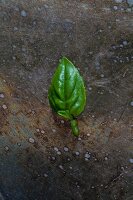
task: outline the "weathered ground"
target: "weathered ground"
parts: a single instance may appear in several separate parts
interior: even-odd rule
[[[100,0],[55,0],[0,0],[0,54],[0,200],[133,200],[133,137],[132,133],[133,125],[133,69],[132,65],[133,57],[133,24],[132,1],[118,3],[110,0],[106,1]],[[79,126],[81,131],[80,138],[74,138],[71,134],[69,124],[53,116],[48,104],[47,93],[51,78],[58,63],[58,60],[64,55],[71,59],[79,69],[84,78],[86,84],[88,97],[87,105],[85,111],[79,118]]]

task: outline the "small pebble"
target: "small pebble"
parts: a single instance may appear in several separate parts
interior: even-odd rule
[[[21,143],[17,143],[18,146],[21,146]]]
[[[24,17],[28,16],[27,15],[26,11],[24,10],[21,11],[21,16]]]
[[[89,153],[85,153],[85,158],[89,159],[91,157]]]
[[[69,158],[66,160],[70,161],[72,159]]]
[[[87,136],[90,137],[90,134],[88,132]]]
[[[56,152],[58,153],[56,154],[61,155],[61,152],[59,151]]]
[[[59,168],[63,170],[63,166],[61,165],[59,165]]]
[[[19,29],[16,27],[14,27],[13,30],[16,31]]]
[[[68,166],[70,167],[68,168],[72,170],[72,166]]]
[[[116,3],[122,3],[123,0],[115,0]]]
[[[45,173],[44,176],[45,177],[47,178],[48,176],[49,175]]]
[[[43,130],[41,130],[41,133],[44,134],[46,132]]]
[[[85,161],[88,161],[90,159],[86,158],[85,157]]]
[[[106,162],[108,159],[108,157],[103,158],[105,159]]]
[[[120,47],[123,48],[123,46],[124,45],[120,44]]]
[[[4,98],[4,94],[2,93],[0,93],[0,98]]]
[[[132,165],[133,163],[133,158],[132,158],[130,159],[129,160],[129,161]]]
[[[55,157],[51,157],[51,158],[53,161],[57,159]]]
[[[9,147],[7,146],[5,146],[5,150],[8,151],[9,151]]]
[[[76,156],[79,156],[81,154],[79,152],[75,152]]]
[[[131,101],[130,105],[133,106],[133,101]]]
[[[40,132],[40,129],[36,129],[36,132]]]
[[[33,144],[35,142],[34,138],[29,138],[29,142]]]
[[[99,75],[102,77],[100,78],[104,78],[104,74]]]
[[[79,136],[78,139],[78,141],[81,141],[82,140]]]
[[[69,151],[68,147],[64,147],[64,151],[67,152]]]
[[[118,10],[118,7],[116,6],[112,7],[115,9],[113,10]]]
[[[52,132],[55,133],[57,131],[54,129],[52,129]]]
[[[58,152],[58,148],[56,147],[54,147],[54,149],[57,153]]]
[[[5,104],[3,105],[2,106],[3,109],[7,109],[7,107]]]
[[[64,124],[64,120],[61,120],[61,123]]]
[[[123,45],[125,46],[129,43],[126,41],[127,40],[123,41]]]

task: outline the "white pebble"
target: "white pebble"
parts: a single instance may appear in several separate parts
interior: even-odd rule
[[[68,147],[64,147],[64,151],[67,152],[69,151]]]
[[[44,134],[46,132],[43,130],[41,130],[41,133]]]
[[[16,31],[19,29],[16,27],[14,27],[13,30]]]
[[[56,154],[61,155],[61,152],[59,151],[56,152],[58,153]]]
[[[68,166],[70,167],[68,168],[72,170],[72,166]]]
[[[90,134],[88,132],[87,136],[90,137]]]
[[[76,156],[79,156],[81,154],[79,152],[75,152]]]
[[[64,124],[64,120],[61,120],[61,123]]]
[[[131,101],[130,105],[133,106],[133,101]]]
[[[36,132],[40,132],[40,129],[36,129]]]
[[[21,11],[21,16],[24,17],[28,16],[27,15],[26,11],[24,10]]]
[[[34,138],[29,138],[29,142],[33,144],[35,142]]]
[[[54,147],[54,149],[57,153],[58,152],[58,148],[56,147]]]
[[[103,158],[105,159],[106,162],[108,159],[108,157]]]
[[[123,0],[115,0],[116,3],[122,3]]]
[[[78,141],[81,141],[82,140],[79,136],[78,139]]]
[[[92,89],[92,87],[87,88],[91,91]]]
[[[104,76],[104,74],[99,75],[101,76],[102,79]]]
[[[59,168],[63,170],[63,166],[61,165],[59,165]]]
[[[3,109],[7,109],[7,107],[5,104],[3,105],[2,106]]]
[[[132,165],[133,163],[133,158],[132,158],[130,159],[129,160],[129,161]]]
[[[112,7],[115,9],[113,10],[118,10],[118,7],[116,6]]]
[[[88,161],[90,159],[86,158],[85,157],[85,161]]]
[[[85,158],[89,159],[91,157],[89,153],[85,153]]]
[[[57,159],[55,157],[51,157],[51,158],[53,161]]]
[[[47,178],[48,176],[49,175],[45,173],[44,176],[45,177]]]
[[[126,41],[127,40],[123,41],[123,45],[125,46],[129,43]]]
[[[9,151],[9,147],[7,146],[5,146],[5,150],[8,151]]]
[[[0,98],[4,98],[4,94],[0,93]]]
[[[52,129],[52,132],[55,133],[57,131],[54,129]]]

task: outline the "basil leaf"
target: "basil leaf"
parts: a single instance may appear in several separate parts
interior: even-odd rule
[[[52,81],[48,92],[48,96],[50,104],[53,110],[61,116],[72,121],[73,120],[83,111],[86,103],[86,93],[84,84],[83,80],[78,71],[72,63],[73,62],[69,61],[66,57],[63,57],[60,61],[59,65],[58,66],[52,79]],[[73,123],[71,122],[72,129],[74,135],[78,135],[79,133],[77,126],[77,123]]]

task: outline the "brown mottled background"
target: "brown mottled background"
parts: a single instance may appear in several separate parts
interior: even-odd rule
[[[39,0],[0,0],[0,200],[133,200],[133,90],[133,0]],[[79,125],[81,133],[79,138],[73,138],[69,125],[60,118],[53,117],[48,102],[47,93],[51,78],[57,65],[59,60],[62,56],[66,56],[77,66],[84,78],[87,90],[87,105],[85,111],[79,118]]]

